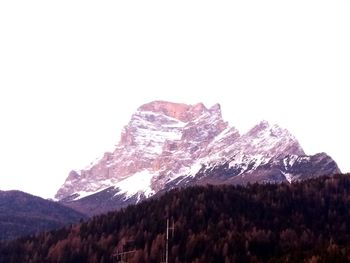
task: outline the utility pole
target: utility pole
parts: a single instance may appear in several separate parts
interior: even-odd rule
[[[165,263],[168,263],[168,251],[169,247],[168,249],[169,243],[168,245],[169,241],[169,219],[167,219],[167,223],[166,236],[166,257],[165,261],[166,259]]]
[[[172,238],[174,235],[174,220],[173,222],[173,226],[169,228],[169,219],[167,219],[166,236],[166,248],[165,263],[169,263],[169,229],[172,230]]]

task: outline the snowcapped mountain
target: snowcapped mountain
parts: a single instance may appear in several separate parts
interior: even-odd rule
[[[234,127],[230,127],[222,118],[220,105],[217,104],[208,109],[202,104],[190,105],[160,101],[155,101],[142,106],[133,114],[129,123],[122,131],[120,142],[112,153],[105,153],[103,157],[81,171],[72,171],[56,195],[57,199],[66,204],[85,213],[93,214],[119,208],[126,205],[136,203],[142,200],[172,188],[195,184],[221,184],[225,183],[244,184],[251,182],[291,182],[305,178],[331,174],[340,173],[336,163],[327,155],[323,153],[307,157],[295,137],[286,130],[276,125],[271,125],[264,121],[258,124],[245,134],[241,135]]]

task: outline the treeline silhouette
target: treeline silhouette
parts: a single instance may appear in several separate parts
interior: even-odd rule
[[[170,230],[169,249],[169,262],[322,262],[350,262],[350,175],[338,175],[336,176],[319,178],[292,184],[277,184],[238,186],[207,186],[173,190],[157,199],[148,200],[138,205],[129,207],[122,210],[95,217],[85,222],[57,230],[0,244],[0,262],[39,262],[91,262],[101,263],[122,261],[127,262],[160,262],[164,260],[165,248],[166,220],[168,217],[171,227],[174,223],[174,234]],[[121,257],[116,257],[120,251],[133,251]]]

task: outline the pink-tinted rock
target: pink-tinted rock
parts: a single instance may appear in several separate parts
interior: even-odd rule
[[[297,155],[304,154],[296,139],[287,131],[277,126],[271,126],[265,122],[259,124],[246,134],[240,136],[237,130],[222,119],[220,104],[217,104],[208,109],[201,103],[191,105],[161,101],[155,101],[143,105],[133,114],[129,123],[122,131],[120,141],[113,153],[106,153],[101,159],[80,171],[70,173],[66,181],[57,193],[56,198],[62,199],[76,194],[80,196],[99,191],[115,185],[134,174],[147,171],[152,177],[150,187],[152,191],[156,192],[162,189],[166,183],[184,175],[193,176],[198,172],[202,165],[209,167],[215,164],[231,161],[231,167],[237,163],[248,162],[255,159],[262,164],[267,162],[272,158],[281,155],[295,154]]]

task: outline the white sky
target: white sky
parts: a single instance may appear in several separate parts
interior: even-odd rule
[[[0,190],[18,189],[45,197],[52,197],[63,182],[71,169],[83,168],[119,141],[121,129],[139,105],[158,99],[189,103],[204,102],[208,107],[217,102],[221,103],[224,118],[243,133],[263,118],[289,129],[298,139],[308,154],[325,151],[337,161],[343,172],[350,171],[349,152],[350,147],[349,100],[347,95],[350,85],[350,1],[297,0],[289,1],[250,0],[238,1],[115,1],[76,1],[72,0],[50,1],[12,1],[0,1]]]

